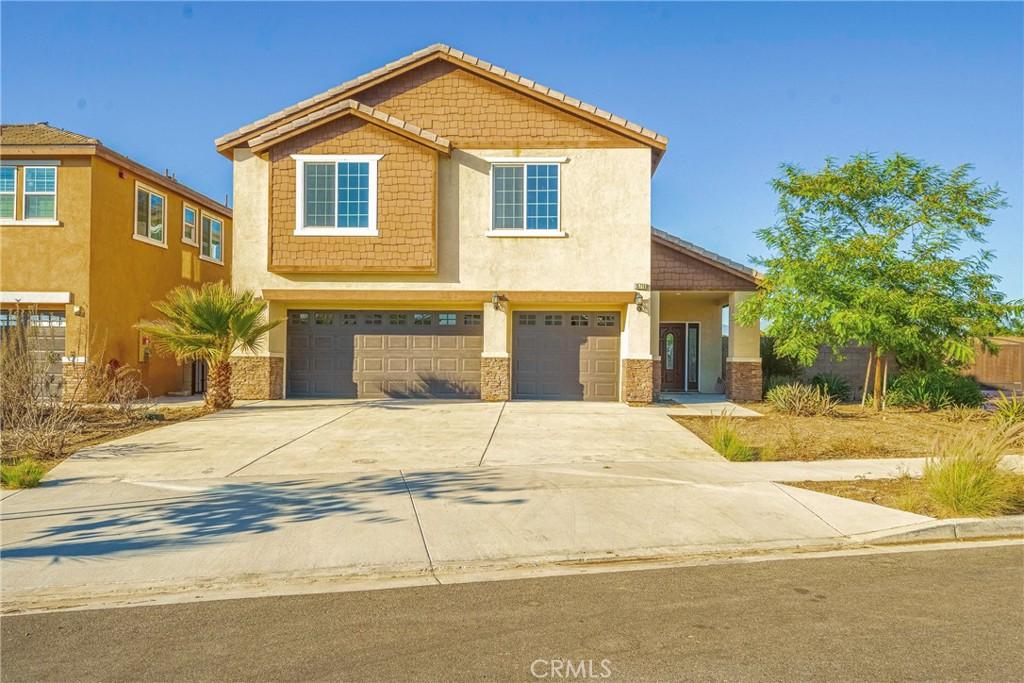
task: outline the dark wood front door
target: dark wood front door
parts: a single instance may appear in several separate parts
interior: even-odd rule
[[[667,392],[697,392],[699,385],[699,323],[675,323],[660,325],[660,349],[662,373],[661,390]]]

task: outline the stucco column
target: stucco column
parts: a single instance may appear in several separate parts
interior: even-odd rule
[[[660,324],[661,294],[657,291],[652,291],[650,306],[650,345],[652,360],[652,401],[660,400],[661,382],[662,376],[660,350]]]
[[[509,313],[509,305],[506,301],[497,308],[489,302],[483,305],[483,350],[481,356],[481,398],[486,401],[503,401],[511,399],[511,366],[509,350],[509,321],[511,317]]]
[[[738,307],[755,293],[751,292],[731,292],[729,298],[729,333],[725,383],[727,397],[732,400],[745,401],[760,401],[762,393],[762,377],[760,347],[760,325],[741,325],[737,319]]]
[[[280,399],[284,397],[285,377],[285,363],[287,332],[287,312],[285,304],[278,302],[269,302],[265,305],[264,314],[271,320],[284,320],[279,325],[263,336],[256,353],[239,353],[232,357],[231,364],[232,368],[231,387],[235,399]]]
[[[625,319],[621,341],[622,357],[622,401],[629,403],[650,403],[654,398],[654,366],[652,350],[652,330],[651,311],[653,303],[649,293],[645,293],[645,308],[641,311],[636,304],[627,304],[625,308]]]

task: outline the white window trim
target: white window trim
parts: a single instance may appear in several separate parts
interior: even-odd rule
[[[209,214],[202,210],[198,215],[198,224],[199,256],[200,260],[220,265],[225,264],[222,259],[219,260],[211,256],[206,255],[202,253],[202,228],[203,218],[207,218],[213,221],[217,221],[221,226],[221,254],[223,255],[225,247],[225,223],[223,219],[213,214]],[[211,229],[211,247],[212,245],[212,227]]]
[[[9,217],[4,217],[0,218],[5,224],[16,221],[18,212],[17,190],[18,176],[18,166],[6,163],[1,165],[6,168],[12,168],[14,172],[14,188],[10,191],[4,191],[0,192],[0,195],[10,195],[12,198],[12,203],[13,215]]]
[[[167,243],[168,229],[167,221],[168,213],[167,209],[168,205],[166,195],[141,182],[136,181],[134,191],[133,211],[131,223],[132,235],[133,239],[142,242],[167,249],[168,247]],[[136,229],[136,224],[138,213],[138,189],[142,189],[152,194],[159,196],[163,199],[163,241],[156,240],[148,236],[150,227],[147,222],[147,236],[137,234]]]
[[[182,214],[182,242],[189,245],[198,247],[200,235],[198,234],[201,230],[201,223],[200,210],[191,204],[183,203]],[[194,225],[193,240],[190,240],[185,237],[185,228],[186,224],[185,219],[185,211],[191,209],[194,213],[196,220],[196,224]]]
[[[51,165],[23,165],[22,182],[22,197],[21,210],[22,217],[17,223],[21,225],[40,225],[49,226],[60,225],[57,219],[58,207],[58,192],[59,186],[58,170],[57,166]],[[31,196],[46,196],[52,194],[54,198],[54,214],[52,218],[34,218],[30,219],[25,217],[26,207],[26,197]],[[53,192],[31,192],[27,191],[27,170],[32,169],[47,169],[51,167],[54,171],[54,188]],[[17,216],[17,205],[14,212]]]
[[[562,190],[563,189],[561,166],[558,173],[558,202],[557,229],[526,228],[528,198],[526,184],[526,166],[533,165],[559,164],[567,162],[567,157],[484,157],[485,160],[491,163],[489,192],[490,212],[490,227],[486,233],[486,237],[551,237],[556,238],[569,236],[563,230],[561,213],[562,205]],[[499,167],[523,166],[523,228],[495,228],[494,181],[494,168]]]
[[[378,186],[377,165],[383,155],[290,155],[296,161],[295,177],[296,181],[295,228],[294,234],[302,236],[330,236],[341,237],[364,236],[379,236],[377,218]],[[308,227],[304,225],[304,164],[322,162],[345,163],[368,163],[368,226],[355,228],[347,227]],[[335,203],[337,203],[337,175],[335,171]],[[337,224],[337,212],[335,208],[335,220]]]

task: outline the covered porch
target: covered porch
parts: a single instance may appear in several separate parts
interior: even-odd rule
[[[723,394],[734,401],[755,401],[761,398],[760,328],[755,325],[741,325],[736,319],[736,311],[743,301],[753,295],[758,285],[758,276],[755,271],[662,231],[654,230],[652,246],[651,351],[653,362],[655,400],[662,396],[702,394]]]

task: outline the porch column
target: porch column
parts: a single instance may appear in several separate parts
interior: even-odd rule
[[[627,304],[626,308],[622,342],[622,361],[621,400],[631,404],[648,404],[654,399],[653,387],[654,383],[652,345],[651,338],[652,329],[651,314],[654,298],[647,294],[644,310],[638,310],[637,304]]]
[[[483,350],[481,356],[481,399],[487,401],[508,401],[511,396],[511,366],[509,350],[509,303],[504,301],[497,309],[492,303],[485,303],[483,307]]]
[[[652,401],[660,400],[662,372],[662,360],[660,354],[660,319],[661,293],[657,291],[651,291],[650,320],[650,345],[652,360]]]
[[[762,375],[760,349],[760,325],[741,325],[737,320],[738,307],[755,293],[751,292],[731,292],[729,298],[729,333],[725,383],[726,395],[730,400],[745,401],[759,401],[762,396]]]

